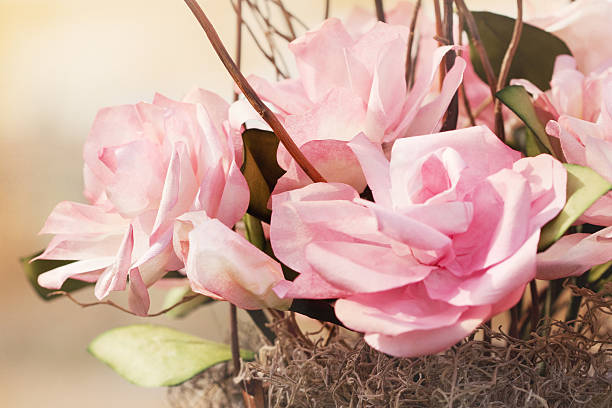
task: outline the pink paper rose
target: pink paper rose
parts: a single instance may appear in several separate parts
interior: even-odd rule
[[[348,327],[365,333],[365,340],[376,349],[397,356],[414,356],[438,352],[452,345],[473,331],[480,323],[515,304],[522,294],[526,283],[534,278],[537,246],[541,227],[556,215],[565,203],[566,172],[560,162],[547,155],[521,159],[520,154],[502,143],[485,126],[396,140],[389,162],[380,147],[361,135],[348,144],[360,161],[375,202],[363,200],[352,186],[338,183],[318,183],[274,196],[271,235],[272,248],[279,259],[300,274],[293,282],[280,282],[274,289],[279,295],[300,298],[339,298],[334,307],[338,318]]]
[[[579,68],[585,72],[590,72],[612,58],[612,50],[608,45],[607,39],[612,35],[612,27],[610,23],[612,19],[612,0],[576,0],[563,7],[559,7],[558,3],[538,1],[538,5],[544,5],[540,18],[529,19],[529,23],[541,28],[554,34],[563,40],[577,59]]]
[[[604,64],[595,70],[585,75],[577,69],[576,61],[571,55],[560,55],[556,58],[550,85],[550,89],[544,92],[527,80],[521,79],[510,81],[514,85],[522,85],[534,98],[535,106],[544,124],[549,120],[557,120],[562,114],[590,122],[596,122],[599,118],[602,106],[602,89],[605,83],[612,79],[612,61]]]
[[[609,192],[594,203],[580,218],[581,222],[607,227],[594,234],[572,234],[562,238],[538,257],[538,279],[552,279],[579,275],[596,265],[604,263],[612,259],[612,192]],[[608,78],[600,87],[600,107],[595,123],[567,115],[561,115],[557,121],[549,121],[546,127],[547,133],[559,139],[566,160],[571,163],[589,167],[612,183],[612,78]]]
[[[248,79],[261,97],[275,107],[287,131],[306,156],[327,180],[346,183],[361,191],[366,187],[366,181],[358,161],[348,144],[357,134],[363,132],[370,141],[388,147],[398,138],[431,132],[439,129],[443,115],[462,78],[465,61],[457,57],[454,67],[449,71],[439,94],[430,93],[441,59],[452,47],[420,50],[423,54],[415,68],[413,87],[408,89],[405,77],[405,66],[409,28],[405,26],[376,23],[366,33],[351,35],[339,19],[329,19],[316,29],[293,41],[289,46],[295,57],[300,77],[272,83],[254,76]],[[278,182],[275,193],[307,185],[309,180],[282,146],[278,149],[278,162],[287,172]]]
[[[96,281],[95,294],[100,300],[113,291],[125,289],[128,276],[130,284],[130,307],[135,313],[146,314],[149,307],[148,288],[169,272],[185,268],[186,254],[199,253],[222,242],[229,246],[244,247],[243,239],[229,229],[245,214],[249,199],[248,187],[235,159],[234,140],[237,135],[229,127],[227,119],[229,105],[217,95],[198,89],[179,103],[157,94],[152,104],[146,103],[107,108],[98,113],[84,148],[85,195],[91,204],[62,202],[54,209],[41,232],[55,235],[40,259],[64,259],[78,261],[40,275],[39,282],[44,287],[58,289],[67,278]],[[200,262],[193,271],[187,262],[187,274],[195,291],[206,286],[206,274],[231,275],[231,279],[240,280],[240,274],[257,272],[238,268],[230,270],[220,262],[208,264]],[[172,242],[176,224],[195,211],[201,215],[193,226],[189,244],[179,245],[181,252],[175,252]],[[230,297],[235,304],[250,306],[257,302],[252,299],[261,293]],[[250,266],[258,259],[261,267],[267,271],[272,260],[262,253],[254,255],[252,248]],[[234,289],[213,287],[208,290],[221,298]],[[236,258],[244,256],[233,249],[226,256]],[[189,246],[198,250],[187,251]]]

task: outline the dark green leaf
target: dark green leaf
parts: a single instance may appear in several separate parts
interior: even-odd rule
[[[42,299],[47,300],[53,299],[58,296],[47,296],[57,290],[52,290],[41,287],[38,283],[38,276],[45,272],[73,262],[75,261],[42,260],[30,261],[43,253],[41,251],[37,253],[20,259],[21,265],[28,280],[37,293]],[[73,279],[68,279],[62,286],[60,290],[67,292],[71,292],[89,285],[93,285],[93,283],[86,282]]]
[[[508,80],[515,78],[528,80],[543,90],[547,90],[552,76],[554,63],[557,56],[563,54],[571,55],[569,48],[562,40],[552,34],[531,25],[524,23],[521,38],[509,72]],[[487,53],[495,74],[499,74],[503,58],[511,39],[516,19],[488,12],[473,12],[483,45]],[[478,54],[471,43],[470,55],[474,69],[481,79],[486,82],[486,78]]]
[[[241,170],[245,177],[249,187],[250,193],[250,199],[248,213],[269,223],[271,212],[267,207],[267,205],[270,195],[278,179],[284,174],[284,170],[277,164],[276,155],[279,141],[274,133],[257,129],[248,129],[243,132],[242,136],[244,149],[244,162]]]
[[[598,199],[612,189],[612,184],[590,168],[572,164],[564,164],[567,171],[567,201],[562,211],[552,220],[542,228],[538,249],[541,251],[547,248],[563,236],[569,227]]]
[[[553,151],[550,141],[544,127],[537,116],[529,95],[524,87],[514,85],[503,88],[495,95],[499,99],[521,119],[532,133],[532,135],[526,134],[526,145],[528,149],[528,155],[536,155],[540,153],[549,153]],[[534,134],[537,139],[533,138]]]
[[[294,312],[299,313],[314,319],[332,323],[342,326],[345,326],[338,319],[335,314],[334,308],[331,303],[331,300],[309,299],[294,299],[289,310]]]
[[[173,386],[188,380],[201,372],[218,363],[231,360],[231,353],[230,346],[224,344],[208,341],[195,336],[162,326],[148,325],[133,325],[112,329],[102,334],[92,341],[88,348],[89,352],[98,359],[106,364],[127,380],[137,385],[148,387]],[[252,360],[254,356],[251,351],[241,350],[241,357],[246,360]]]

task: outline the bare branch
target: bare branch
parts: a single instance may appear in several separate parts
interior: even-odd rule
[[[463,80],[460,86],[460,93],[465,110],[469,120],[471,126],[476,126],[476,121],[471,109],[470,103],[466,93],[465,87],[465,83]],[[464,16],[462,13],[458,13],[458,18],[459,34],[458,43],[461,47],[463,44],[463,33],[462,29],[464,25]],[[463,50],[459,50],[459,55],[463,57]]]
[[[239,374],[241,365],[240,361],[239,340],[238,336],[237,315],[237,308],[234,304],[230,303],[230,343],[234,372],[234,376],[237,376]]]
[[[417,21],[418,15],[421,5],[421,0],[417,0],[413,14],[410,26],[410,32],[408,42],[406,64],[405,74],[406,82],[407,89],[410,89],[410,80],[412,76],[412,52],[415,32]]]
[[[383,4],[383,0],[375,0],[376,13],[378,21],[384,22],[386,21],[385,16],[384,8]]]
[[[236,28],[236,51],[235,49],[236,55],[236,65],[239,70],[241,69],[242,39],[242,27],[243,23],[242,14],[242,0],[237,0],[236,17],[237,17]],[[238,92],[234,91],[234,101],[238,100],[239,96]]]
[[[479,33],[477,25],[473,16],[465,4],[464,0],[455,0],[455,3],[459,11],[463,16],[468,28],[473,43],[479,55],[492,96],[494,97],[496,90],[496,84],[497,80],[491,64],[486,51],[482,43]]]
[[[142,316],[131,311],[109,300],[92,302],[88,303],[80,302],[69,293],[64,291],[55,291],[48,294],[49,297],[59,295],[65,296],[74,303],[84,308],[101,305],[107,305],[122,311],[131,315],[142,317],[154,317],[159,316],[166,313],[171,310],[201,295],[192,295],[183,297],[180,301],[171,306],[153,314],[149,314]]]
[[[291,16],[287,10],[282,2],[282,0],[278,0],[277,4],[281,10],[285,18],[288,27],[290,31],[293,38],[294,40],[297,36],[296,33],[294,29],[292,21]]]
[[[272,65],[275,69],[277,74],[278,75],[286,79],[288,76],[277,64],[273,46],[269,44],[272,51],[268,52],[261,43],[251,27],[243,20],[243,25],[247,30],[249,34],[262,54]],[[231,0],[230,1],[235,12],[238,13],[238,6]],[[265,29],[262,30],[265,31]],[[268,40],[268,38],[265,39]]]
[[[440,7],[439,0],[433,0],[434,6],[435,23],[436,33],[435,38],[438,42],[439,47],[444,43],[440,40],[443,36],[443,32],[441,11]],[[441,62],[438,72],[438,86],[441,90],[445,73],[444,66]]]
[[[457,128],[458,114],[458,94],[456,91],[448,107],[445,120],[442,126],[441,131],[453,130]],[[446,37],[452,45],[453,42],[453,0],[444,0],[444,25]],[[445,59],[446,71],[448,72],[453,67],[456,57],[456,52],[453,50],[447,52]]]
[[[515,21],[512,37],[503,59],[497,83],[496,91],[502,90],[507,80],[512,62],[518,48],[523,26],[523,5],[522,0],[517,0],[517,17]],[[502,111],[501,101],[498,99],[495,100],[495,128],[497,136],[502,140],[505,140],[505,134]]]
[[[305,22],[295,15],[290,12],[284,5],[280,0],[269,0],[273,3],[279,7],[283,13],[283,14],[287,14],[291,20],[301,25],[304,30],[308,30],[309,28],[305,23]]]
[[[293,141],[277,117],[263,102],[255,92],[246,79],[238,69],[223,44],[213,26],[204,12],[200,7],[196,0],[184,0],[205,32],[211,44],[227,70],[252,106],[261,116],[264,120],[269,125],[295,161],[314,182],[326,182],[323,177],[312,165]]]

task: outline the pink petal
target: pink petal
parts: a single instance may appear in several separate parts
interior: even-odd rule
[[[210,219],[198,225],[189,233],[189,252],[186,265],[187,275],[191,282],[193,290],[197,291],[202,288],[218,295],[242,308],[249,309],[258,309],[267,307],[280,308],[288,308],[288,301],[279,299],[271,288],[278,282],[284,279],[280,265],[255,247],[238,234],[232,231],[216,219]]]
[[[416,69],[415,82],[409,93],[407,98],[404,103],[403,118],[397,126],[398,131],[392,138],[403,137],[404,132],[412,122],[420,109],[423,101],[428,94],[432,85],[439,66],[446,53],[454,48],[451,46],[437,47],[430,59],[425,59],[424,64]],[[386,138],[385,141],[391,141]]]
[[[455,279],[446,271],[441,270],[433,272],[425,279],[425,285],[430,297],[448,302],[456,306],[475,305],[488,305],[497,303],[535,277],[537,244],[539,239],[539,229],[529,237],[520,248],[503,261],[469,277]]]
[[[147,288],[142,278],[138,268],[133,268],[129,274],[130,282],[128,302],[130,310],[140,316],[147,316],[150,305],[150,300]]]
[[[50,289],[60,289],[64,282],[69,278],[75,277],[77,280],[79,275],[101,270],[106,268],[114,262],[114,257],[106,257],[102,258],[95,258],[71,263],[51,270],[39,275],[38,282],[41,286]]]
[[[468,199],[473,203],[473,218],[469,228],[465,233],[457,235],[453,238],[453,244],[459,262],[466,273],[490,266],[502,261],[517,251],[534,231],[535,227],[530,226],[531,204],[531,193],[527,182],[524,177],[510,170],[504,169],[489,177],[478,185]]]
[[[186,146],[179,142],[175,147],[168,169],[164,186],[162,197],[151,236],[151,243],[155,242],[172,224],[175,218],[190,209],[194,202],[198,186]]]
[[[444,302],[430,299],[423,290],[417,289],[417,284],[382,292],[367,294],[358,294],[336,301],[334,309],[337,316],[345,325],[353,330],[369,333],[375,333],[383,335],[394,336],[417,330],[428,330],[455,324],[468,307],[456,307]]]
[[[531,195],[531,227],[535,229],[540,228],[553,218],[563,209],[566,199],[567,172],[563,166],[559,161],[548,155],[540,155],[536,157],[524,158],[518,161],[514,164],[513,169],[527,179]]]
[[[315,183],[303,188],[272,196],[272,217],[270,231],[271,242],[274,253],[284,264],[297,271],[301,272],[310,268],[304,257],[304,248],[316,237],[339,237],[347,235],[330,230],[329,223],[334,220],[337,229],[342,222],[345,228],[350,224],[358,228],[363,228],[369,212],[361,206],[349,202],[358,197],[357,192],[349,186],[341,184],[327,183]],[[355,218],[360,219],[360,223],[355,222]],[[344,204],[341,208],[338,204]],[[338,214],[342,214],[339,220]]]
[[[420,109],[417,114],[418,120],[415,120],[407,129],[405,135],[409,136],[427,134],[439,130],[442,119],[453,97],[457,91],[463,79],[463,74],[467,64],[463,58],[457,57],[453,66],[447,73],[444,79],[440,95],[435,99]]]
[[[317,241],[305,247],[305,258],[319,275],[337,288],[355,293],[363,293],[376,292],[395,288],[423,280],[428,275],[432,268],[418,263],[413,257],[409,256],[402,257],[398,256],[389,248],[378,246],[358,243],[327,241]]]
[[[114,263],[106,269],[104,273],[100,276],[96,284],[94,292],[96,297],[101,300],[107,296],[112,291],[121,290],[125,290],[127,276],[131,265],[132,251],[134,244],[134,240],[133,227],[130,225],[128,230],[120,246]]]
[[[412,137],[397,140],[393,146],[391,161],[391,180],[394,187],[404,185],[405,169],[422,158],[443,148],[449,148],[455,150],[463,160],[470,168],[473,173],[479,175],[491,175],[504,168],[512,168],[514,162],[520,159],[520,153],[510,148],[501,142],[488,128],[481,126],[422,136]],[[394,203],[400,202],[394,196]]]
[[[217,133],[222,133],[222,129],[221,125],[228,117],[229,104],[222,98],[218,95],[214,93],[200,88],[196,88],[190,92],[183,98],[183,102],[196,104],[200,104],[207,113],[211,121],[217,128]]]
[[[298,277],[292,281],[283,280],[278,282],[273,289],[276,294],[280,298],[295,298],[318,299],[333,299],[350,295],[350,292],[341,289],[334,286],[325,280],[317,273],[310,268],[306,269],[302,269]]]
[[[316,30],[308,32],[303,36],[289,44],[289,48],[295,56],[297,67],[305,90],[310,100],[316,103],[324,97],[332,88],[346,84],[347,76],[344,60],[344,54],[343,49],[353,45],[353,40],[338,19],[332,18],[324,21]]]
[[[416,330],[395,336],[391,336],[375,333],[369,333],[364,336],[365,341],[374,348],[387,354],[400,357],[415,357],[423,355],[432,354],[442,351],[450,347],[474,331],[487,317],[490,311],[490,306],[482,306],[480,307],[473,307],[464,312],[457,322],[448,326],[427,330]]]
[[[64,201],[57,205],[47,219],[43,228],[39,234],[93,234],[116,233],[118,229],[122,229],[129,222],[116,213],[108,213],[98,206],[94,206],[72,202]]]
[[[114,234],[99,234],[65,235],[63,234],[54,236],[50,243],[42,254],[35,259],[75,260],[83,260],[93,258],[110,257],[115,256],[117,249],[121,243],[123,231],[117,231],[120,233]]]
[[[107,197],[121,215],[127,218],[135,216],[144,211],[157,205],[162,189],[160,184],[164,171],[164,161],[157,147],[151,141],[143,140],[138,140],[122,145],[105,147],[100,150],[99,161],[104,164],[111,173],[105,182]]]
[[[376,203],[388,208],[392,206],[390,193],[391,183],[389,173],[389,162],[385,156],[380,145],[372,143],[363,133],[359,133],[348,145],[349,147],[357,157],[363,170],[368,185],[372,191]]]
[[[262,99],[271,103],[279,109],[288,114],[302,114],[310,108],[312,103],[309,99],[303,87],[300,79],[289,79],[283,80],[271,85],[267,80],[254,75],[248,76],[248,82]],[[245,115],[244,119],[257,119],[258,116]],[[243,119],[241,123],[233,122],[239,126],[247,121]]]
[[[608,227],[592,235],[580,233],[568,235],[564,236],[544,252],[538,254],[537,259],[537,278],[549,280],[563,278],[571,276],[578,276],[594,266],[605,263],[612,259],[612,227]]]
[[[215,217],[229,227],[234,226],[245,214],[249,204],[250,194],[247,183],[239,168],[234,161],[232,161],[225,182],[223,191],[220,198],[219,207]]]
[[[406,40],[398,38],[383,45],[381,49],[376,49],[377,55],[372,56],[377,60],[375,67],[373,81],[368,103],[366,122],[366,134],[371,141],[382,142],[387,127],[398,120],[403,106],[399,102],[404,100],[406,96],[405,65],[406,57]]]

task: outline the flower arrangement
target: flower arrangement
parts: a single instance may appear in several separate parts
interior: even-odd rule
[[[256,0],[233,0],[239,34],[236,60],[232,58],[196,0],[185,0],[238,87],[232,104],[212,92],[197,88],[178,102],[157,94],[152,102],[100,109],[83,148],[86,203],[62,202],[53,209],[41,232],[54,236],[45,251],[24,260],[24,270],[37,291],[46,299],[63,295],[84,306],[106,304],[138,316],[188,313],[215,300],[230,302],[231,345],[215,344],[170,328],[147,325],[124,326],[102,334],[90,344],[89,351],[131,382],[145,386],[179,385],[219,363],[232,360],[235,376],[243,365],[241,388],[244,406],[266,407],[265,382],[243,375],[256,350],[240,350],[235,308],[247,310],[262,338],[271,345],[283,338],[308,339],[296,320],[308,315],[327,333],[325,344],[355,331],[369,347],[399,361],[442,353],[472,340],[476,329],[505,342],[537,336],[539,320],[576,321],[587,293],[605,303],[612,262],[612,67],[599,43],[610,29],[602,19],[612,11],[611,3],[601,0],[580,0],[544,16],[530,17],[517,0],[517,18],[469,10],[462,0],[434,0],[431,14],[420,0],[386,10],[381,0],[375,0],[373,11],[358,10],[346,21],[328,17],[317,27],[297,35],[298,20],[280,0],[264,1],[282,13],[290,35],[275,26]],[[255,35],[243,16],[247,8],[273,35],[286,39],[298,73],[292,76],[277,62],[277,45],[268,35],[269,50],[257,43],[276,69],[278,81],[242,76],[239,65],[242,27]],[[154,286],[168,288],[168,308],[151,314],[148,289]],[[495,316],[507,316],[507,335],[494,334],[487,326]],[[80,303],[71,292],[93,285],[96,303]],[[112,291],[127,292],[127,307],[106,299]],[[591,329],[594,343],[610,346],[610,335]],[[568,301],[567,277],[576,288]],[[585,22],[598,29],[582,31]]]

